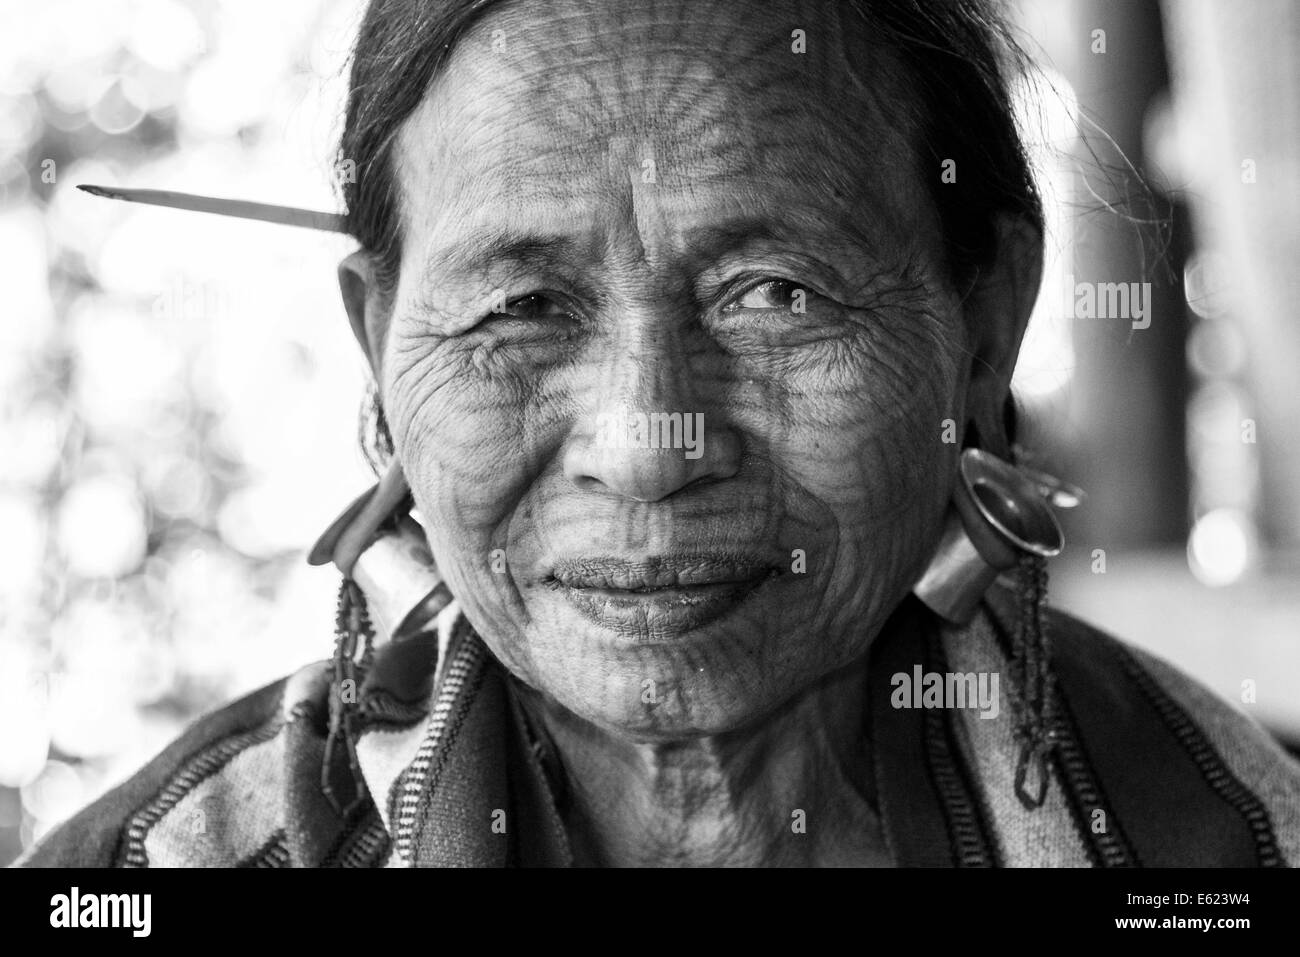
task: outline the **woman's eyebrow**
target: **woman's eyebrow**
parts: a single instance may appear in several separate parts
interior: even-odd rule
[[[799,208],[792,203],[788,211],[777,214],[743,215],[717,222],[701,222],[682,231],[683,245],[694,254],[713,257],[756,243],[803,245],[816,249],[857,247],[868,256],[876,256],[881,252],[878,238],[849,218],[827,214],[812,207]]]
[[[486,272],[490,264],[503,262],[544,267],[560,262],[573,263],[585,256],[589,258],[605,246],[588,237],[545,231],[523,230],[508,226],[488,226],[474,229],[448,242],[430,255],[422,269],[426,284],[438,284],[460,276]],[[820,250],[856,247],[872,258],[879,246],[866,232],[846,222],[809,222],[810,217],[779,217],[746,215],[718,222],[701,222],[684,228],[679,234],[682,251],[690,257],[708,261],[755,244],[804,245]]]
[[[484,227],[472,231],[453,240],[433,253],[424,263],[423,272],[429,282],[437,282],[442,278],[485,270],[491,263],[505,261],[528,264],[543,264],[572,259],[580,253],[583,244],[575,237],[559,234],[524,231],[508,227]]]
[[[885,269],[893,259],[885,255],[878,238],[849,221],[831,217],[805,215],[800,217],[784,216],[779,218],[746,216],[727,221],[702,223],[683,231],[683,245],[695,256],[712,261],[730,253],[743,252],[755,246],[796,247],[835,260],[850,258],[864,266],[871,265]],[[828,264],[849,266],[848,262],[832,263]]]
[[[764,218],[747,217],[718,223],[702,223],[683,231],[684,246],[694,255],[713,257],[758,242],[778,243],[791,240],[789,231],[776,228],[771,222]]]

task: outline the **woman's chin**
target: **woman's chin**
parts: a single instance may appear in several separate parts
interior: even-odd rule
[[[557,702],[570,712],[610,737],[636,744],[668,744],[734,732],[758,720],[767,711],[748,695],[741,693],[727,677],[704,678],[665,678],[644,690],[638,685],[636,694],[627,696],[607,696],[608,688],[597,679],[585,694],[580,688],[572,699]]]
[[[525,661],[509,653],[500,656],[517,676],[583,719],[617,736],[643,741],[670,741],[728,732],[744,726],[817,676],[817,654],[805,654],[795,667],[788,660],[789,647],[779,628],[789,609],[780,580],[773,578],[713,594],[670,594],[632,600],[622,596],[570,595],[556,588],[533,598]]]

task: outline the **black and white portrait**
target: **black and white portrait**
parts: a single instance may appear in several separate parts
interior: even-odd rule
[[[1300,7],[1278,0],[1025,0],[302,0],[295,2],[8,2],[0,44],[0,611],[0,864],[74,868],[777,867],[1279,867],[1300,865],[1300,326],[1294,317],[1300,257]]]

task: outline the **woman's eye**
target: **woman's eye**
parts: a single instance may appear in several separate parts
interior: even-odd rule
[[[507,303],[504,312],[500,314],[527,321],[540,321],[559,318],[568,318],[571,314],[548,296],[541,294],[530,294]]]
[[[777,310],[795,312],[802,312],[810,295],[809,291],[791,280],[771,279],[752,287],[728,305],[726,310]]]

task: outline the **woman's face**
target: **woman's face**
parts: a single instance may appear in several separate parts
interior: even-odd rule
[[[397,142],[403,254],[381,358],[381,388],[394,439],[443,574],[490,648],[518,678],[608,731],[647,741],[734,730],[861,655],[923,568],[936,541],[958,453],[944,420],[962,423],[970,356],[959,307],[942,267],[941,233],[922,178],[942,172],[923,168],[898,122],[906,84],[860,23],[833,3],[786,2],[757,14],[743,2],[566,2],[504,6],[466,37]]]

